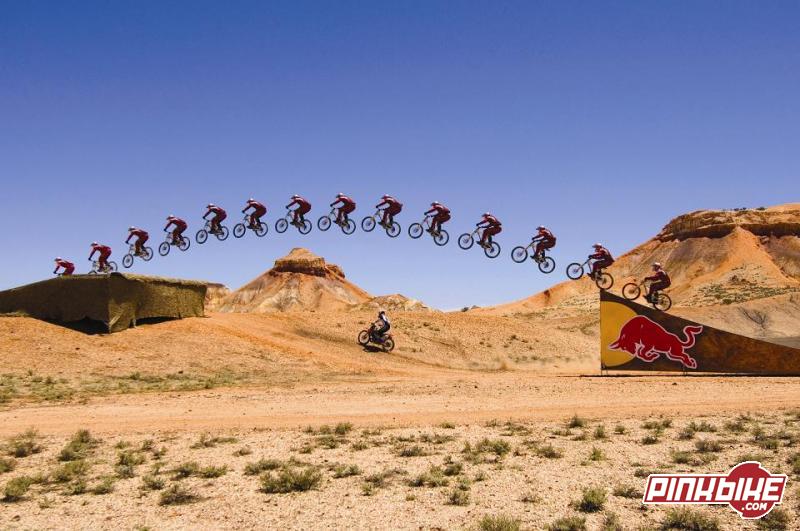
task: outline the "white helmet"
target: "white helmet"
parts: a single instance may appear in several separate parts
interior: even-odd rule
[[[134,226],[130,226],[128,230],[131,231],[137,230],[138,229]]]
[[[61,257],[57,257],[56,256],[55,261],[61,261],[62,259]]]
[[[91,246],[97,246],[98,244],[99,243],[95,241],[91,243]]]
[[[383,200],[387,199],[391,197],[389,194],[384,194],[382,197]]]
[[[340,193],[337,194],[337,197],[344,197],[345,195],[345,194],[340,192]]]
[[[655,268],[660,269],[662,268],[662,264],[659,262],[655,262],[651,265]]]
[[[167,217],[168,220],[176,218],[175,217],[175,216],[171,214]]]
[[[595,248],[601,248],[602,246],[602,244],[600,243],[596,243],[592,246]]]
[[[546,227],[542,225],[541,225],[537,227],[537,230],[541,231],[546,230]]]
[[[215,207],[215,204],[211,203],[210,202],[207,206],[207,208],[210,208]]]
[[[292,195],[292,199],[300,199],[300,196],[296,194],[294,195]]]
[[[248,203],[256,202],[255,201],[255,199],[251,197],[251,198],[248,199]]]
[[[483,217],[490,217],[491,215],[491,213],[489,212],[485,212],[483,215]]]

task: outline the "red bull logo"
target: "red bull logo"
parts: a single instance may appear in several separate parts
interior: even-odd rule
[[[692,369],[697,369],[697,361],[686,352],[695,345],[696,338],[703,330],[703,326],[684,326],[683,331],[683,339],[667,330],[661,325],[642,315],[638,315],[632,318],[621,327],[618,339],[609,345],[608,349],[628,352],[637,358],[648,363],[658,359],[662,354],[670,360],[680,362],[683,366]]]

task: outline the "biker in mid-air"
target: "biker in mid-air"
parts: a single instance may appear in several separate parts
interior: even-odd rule
[[[431,205],[431,209],[425,212],[426,217],[428,215],[434,214],[431,220],[431,224],[427,231],[432,234],[437,234],[441,231],[443,223],[449,221],[451,218],[450,210],[445,206],[437,201],[434,201]]]
[[[484,213],[480,222],[476,224],[476,227],[483,228],[482,234],[480,242],[481,247],[486,248],[491,245],[493,235],[499,234],[502,230],[501,222],[494,216],[490,212]]]
[[[167,219],[167,223],[163,230],[166,232],[172,224],[175,227],[172,232],[172,244],[178,245],[183,239],[182,233],[187,229],[188,225],[184,220],[173,215],[169,215],[166,219]]]
[[[593,246],[595,252],[587,257],[593,260],[591,272],[589,276],[594,280],[596,279],[598,274],[604,269],[609,267],[614,263],[614,259],[609,251],[599,243],[595,243]]]
[[[243,214],[248,210],[252,208],[254,210],[250,216],[250,221],[249,228],[254,229],[254,230],[259,228],[261,222],[260,218],[267,213],[267,207],[260,202],[250,197],[247,202],[246,207],[242,211]]]
[[[55,260],[56,267],[53,273],[58,275],[60,267],[64,269],[62,276],[69,276],[74,273],[75,267],[73,263],[69,261],[65,260],[58,256]]]
[[[348,214],[353,212],[356,208],[356,204],[354,200],[342,193],[338,193],[335,200],[329,206],[333,208],[338,208],[336,224],[343,225],[348,222]]]
[[[100,244],[96,242],[92,242],[91,247],[91,252],[89,256],[88,260],[92,260],[95,253],[99,253],[98,260],[98,269],[103,272],[108,270],[109,266],[108,259],[112,253],[112,249],[108,246]]]
[[[305,221],[305,216],[311,209],[311,203],[305,199],[298,195],[293,195],[290,203],[286,206],[287,210],[296,204],[297,208],[293,210],[293,224],[300,227]]]
[[[654,274],[643,279],[650,282],[648,293],[646,299],[648,302],[653,303],[658,292],[667,288],[671,285],[671,280],[668,274],[663,268],[661,263],[655,262],[652,266]]]
[[[129,243],[131,238],[136,237],[135,246],[135,253],[138,257],[142,254],[142,250],[144,245],[149,238],[148,231],[132,226],[128,228],[129,232],[128,238],[124,241],[127,245]]]
[[[383,208],[381,224],[385,227],[390,227],[394,220],[394,216],[401,212],[403,205],[395,198],[387,194],[382,196],[380,203],[375,206],[379,209]]]
[[[207,206],[207,212],[203,216],[204,221],[210,213],[215,215],[211,219],[211,223],[210,232],[213,234],[218,234],[221,230],[221,222],[226,219],[227,215],[226,211],[222,208],[210,202]]]
[[[556,238],[551,231],[544,226],[537,226],[537,235],[532,238],[532,242],[536,243],[534,255],[530,258],[535,259],[538,257],[540,259],[544,258],[544,251],[555,247],[556,243]]]
[[[378,342],[383,342],[385,336],[388,332],[391,326],[389,319],[385,312],[386,311],[381,310],[378,315],[378,319],[374,322],[372,326],[374,339]]]

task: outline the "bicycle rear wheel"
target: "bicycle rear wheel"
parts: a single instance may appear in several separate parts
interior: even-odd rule
[[[387,235],[392,238],[396,238],[402,231],[400,225],[396,222],[392,222],[392,223],[386,230]]]
[[[220,226],[219,230],[216,235],[216,236],[219,241],[223,241],[227,239],[230,232],[228,228],[224,226]]]
[[[304,235],[309,234],[312,229],[312,223],[308,220],[306,218],[298,228],[299,232]]]
[[[258,226],[254,229],[254,233],[259,237],[263,237],[267,235],[268,231],[268,227],[267,223],[261,222],[259,222]]]
[[[434,235],[434,243],[439,246],[445,246],[449,241],[449,233],[445,230],[441,230]]]
[[[659,292],[656,296],[655,302],[653,304],[654,307],[659,310],[665,312],[671,308],[672,304],[671,298],[665,293]]]
[[[189,249],[191,243],[189,238],[181,236],[181,239],[179,245],[178,243],[178,247],[181,251],[185,251]]]
[[[501,251],[501,247],[498,243],[493,241],[489,247],[484,248],[484,252],[487,257],[491,258],[495,258],[499,255]]]
[[[545,257],[538,263],[538,267],[541,272],[547,274],[553,272],[556,266],[554,259],[550,257]]]
[[[606,272],[601,272],[597,277],[595,281],[597,287],[603,290],[609,290],[613,286],[614,282],[613,276]]]
[[[345,223],[341,225],[342,232],[347,235],[349,235],[353,234],[356,229],[356,225],[354,221],[353,220],[348,218]]]
[[[108,272],[116,272],[118,271],[118,267],[116,262],[112,261],[109,261],[108,264]]]

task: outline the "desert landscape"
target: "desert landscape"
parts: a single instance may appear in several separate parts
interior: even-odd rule
[[[400,294],[371,295],[341,268],[299,247],[276,261],[268,270],[235,291],[216,283],[207,292],[206,317],[146,323],[116,334],[101,334],[19,315],[0,316],[0,486],[0,523],[9,529],[60,528],[66,520],[85,528],[163,529],[274,528],[309,529],[793,529],[800,525],[800,492],[793,483],[800,475],[800,392],[795,378],[689,374],[599,374],[599,295],[591,280],[566,281],[520,301],[447,313]],[[611,269],[617,293],[626,281],[643,276],[656,258],[670,271],[675,315],[750,337],[800,348],[800,203],[761,209],[693,212],[671,220],[657,236],[621,256]],[[772,472],[790,475],[784,503],[762,521],[746,522],[725,505],[686,509],[641,505],[645,477],[653,471],[725,472],[742,460],[758,460]],[[390,312],[397,348],[390,353],[356,344],[356,332],[369,326],[379,308]]]

